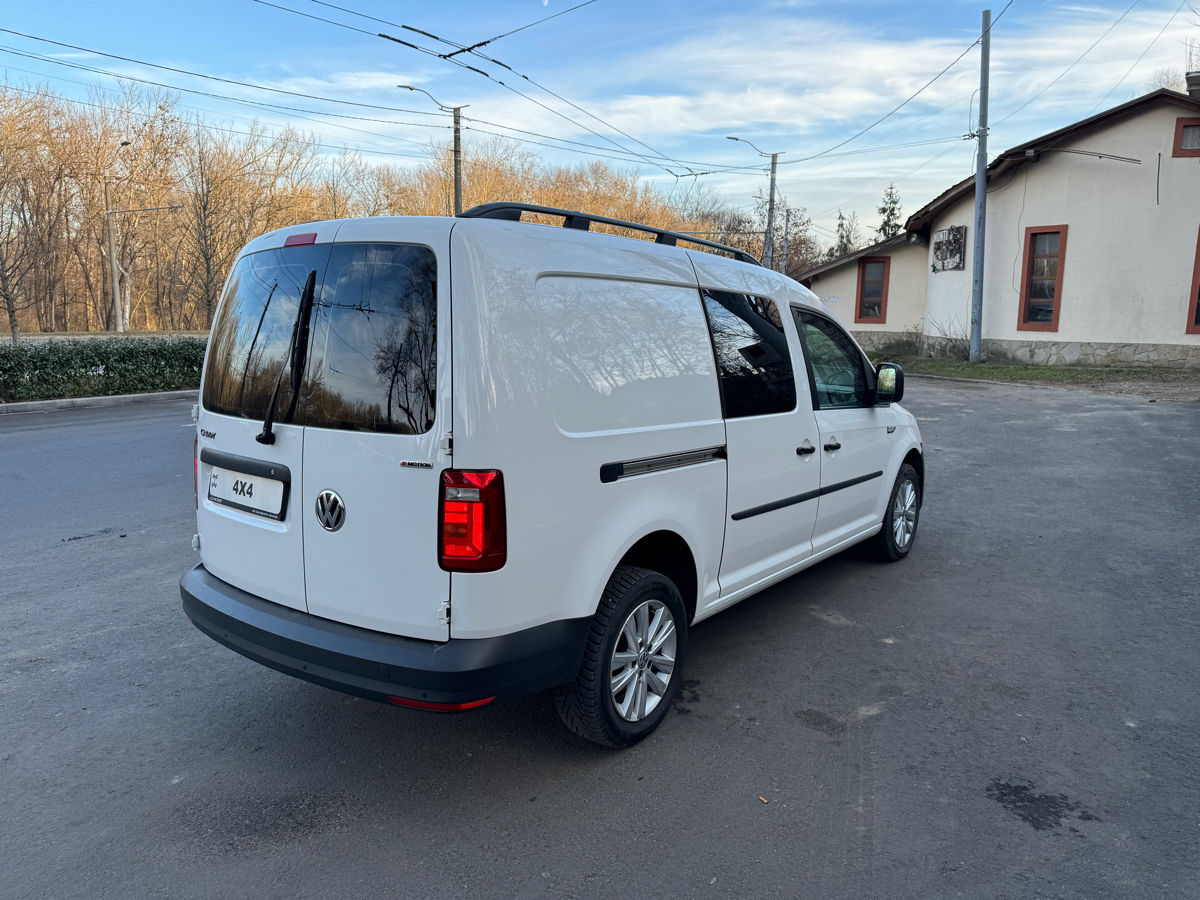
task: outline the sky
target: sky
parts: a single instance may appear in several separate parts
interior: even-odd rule
[[[974,170],[975,141],[962,137],[977,128],[982,2],[747,0],[737,4],[699,0],[463,0],[424,4],[378,0],[210,0],[198,4],[131,1],[43,3],[9,0],[0,27],[28,36],[0,32],[0,77],[19,87],[41,84],[83,103],[119,86],[118,75],[222,96],[180,93],[182,110],[217,126],[244,131],[255,118],[270,130],[292,124],[332,148],[359,148],[367,160],[409,167],[429,158],[430,142],[450,140],[450,119],[424,94],[397,88],[401,83],[425,89],[444,105],[464,105],[464,142],[507,134],[551,164],[584,164],[597,159],[646,179],[677,203],[700,187],[735,209],[749,210],[767,190],[767,160],[735,135],[778,157],[778,195],[810,214],[819,240],[831,242],[838,211],[855,212],[868,231],[878,223],[876,208],[887,184],[896,183],[906,216]],[[1194,67],[1200,67],[1200,0],[1063,2],[1047,0],[992,0],[989,156],[1148,91],[1156,71],[1187,68],[1189,40]],[[325,99],[298,97],[147,67],[144,62]],[[444,54],[495,37],[472,53]],[[378,37],[382,31],[417,47]]]

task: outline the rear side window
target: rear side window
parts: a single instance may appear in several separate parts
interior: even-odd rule
[[[704,295],[721,388],[725,418],[735,418],[793,411],[796,405],[796,388],[790,355],[778,308],[772,300],[751,295],[705,290]]]
[[[437,311],[436,255],[429,248],[412,244],[333,244],[311,323],[312,345],[304,394],[306,426],[419,435],[430,430],[434,424],[436,391]]]
[[[310,272],[316,269],[318,286],[330,252],[329,245],[309,245],[264,251],[242,257],[231,275],[219,315],[212,328],[203,393],[204,408],[219,413],[253,419],[263,419],[281,369],[288,364],[287,353],[303,287]],[[290,380],[285,372],[276,408],[282,421],[291,404]]]

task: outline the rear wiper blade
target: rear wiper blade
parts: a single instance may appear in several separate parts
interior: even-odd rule
[[[294,324],[285,362],[281,365],[275,386],[269,402],[262,432],[256,436],[255,441],[269,446],[275,443],[275,435],[272,428],[276,406],[283,379],[284,369],[290,369],[293,395],[287,416],[289,420],[295,409],[298,392],[303,373],[301,361],[306,357],[308,333],[315,290],[316,271],[314,268],[308,275],[301,294],[298,312]]]

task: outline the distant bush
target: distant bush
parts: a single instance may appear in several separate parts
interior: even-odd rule
[[[198,388],[206,341],[197,337],[173,338],[84,339],[27,343],[15,347],[0,345],[0,401],[8,402],[137,393]]]

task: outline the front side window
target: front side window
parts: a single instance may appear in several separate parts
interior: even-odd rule
[[[1044,227],[1031,227],[1026,229],[1022,288],[1018,326],[1020,330],[1057,331],[1063,278],[1063,271],[1067,234],[1067,225]]]
[[[885,257],[859,259],[857,301],[855,319],[855,323],[884,323],[886,319],[886,310],[890,264],[890,258]]]
[[[432,428],[435,413],[437,292],[435,255],[429,248],[413,244],[333,244],[323,284],[313,308],[311,361],[305,388],[305,425],[317,427],[420,435]]]
[[[796,389],[790,354],[778,308],[771,299],[744,294],[706,290],[703,294],[715,355],[725,418],[736,418],[792,411],[796,404]]]
[[[1173,157],[1200,157],[1200,117],[1182,117],[1177,119],[1173,151]]]
[[[792,312],[802,335],[814,401],[814,409],[832,409],[866,407],[872,405],[871,387],[862,355],[849,337],[838,325],[823,317],[793,307]]]

